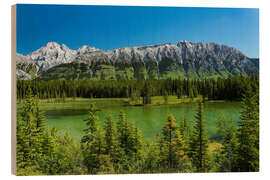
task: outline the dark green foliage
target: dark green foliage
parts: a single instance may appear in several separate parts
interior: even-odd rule
[[[60,137],[57,133],[56,129],[49,129],[45,127],[44,121],[44,117],[43,113],[40,109],[37,99],[33,95],[31,89],[28,89],[27,97],[24,101],[22,110],[18,113],[17,122],[17,175],[27,175],[58,174],[77,174],[82,172],[82,168],[78,162],[82,161],[81,160],[81,153],[78,146],[75,145],[67,133],[64,137]]]
[[[219,161],[220,161],[220,165],[221,166],[217,167],[217,171],[228,172],[233,172],[237,171],[237,152],[239,144],[237,137],[237,128],[232,119],[228,120],[228,118],[227,120],[223,114],[219,119],[217,123],[218,129],[218,135],[219,135],[222,146],[220,150]]]
[[[66,133],[63,137],[58,134],[55,128],[52,129],[49,129],[45,135],[44,136],[45,141],[44,145],[43,145],[46,152],[46,156],[43,156],[43,158],[39,160],[39,165],[42,170],[44,174],[49,174],[53,175],[62,174],[76,174],[81,173],[85,171],[85,167],[82,166],[82,154],[80,149],[78,145],[75,143],[73,141],[70,137],[68,133]]]
[[[148,61],[150,62],[146,62],[146,67],[149,78],[150,79],[159,79],[159,75],[158,62],[154,61]]]
[[[111,80],[98,81],[92,80],[57,80],[49,81],[35,80],[29,81],[25,80],[21,81],[17,80],[17,96],[18,100],[24,99],[26,97],[27,89],[30,87],[34,93],[41,99],[46,99],[55,98],[62,102],[68,97],[99,98],[115,98],[130,97],[134,100],[139,98],[139,96],[145,97],[145,101],[150,101],[151,96],[164,96],[166,92],[169,96],[174,95],[180,98],[186,96],[193,98],[202,95],[206,101],[207,99],[222,100],[241,100],[242,96],[247,86],[251,87],[252,91],[255,91],[259,83],[258,77],[252,76],[248,77],[244,76],[229,76],[225,79],[209,79],[197,80],[177,79],[155,80],[117,80],[119,81]]]
[[[240,146],[239,144],[238,157],[238,165],[239,171],[245,172],[254,171],[256,172],[259,171],[259,97],[258,90],[256,91],[252,91],[251,87],[247,86],[247,89],[243,97],[242,106],[243,110],[241,113],[240,119],[239,136],[238,135]]]
[[[181,65],[172,59],[168,58],[165,58],[161,60],[158,65],[159,69],[159,72],[161,76],[165,74],[167,74],[171,72],[175,72],[179,71],[184,73],[184,71],[183,67],[180,67]],[[180,77],[176,77],[175,79],[179,78]],[[171,78],[173,78],[172,76]]]
[[[143,99],[143,104],[150,104],[152,103],[151,99],[152,93],[152,89],[150,84],[146,83],[145,84],[141,92],[141,95]]]
[[[194,81],[190,80],[126,81],[119,81],[116,85],[108,81],[99,82],[95,81],[57,81],[53,82],[35,81],[18,81],[19,85],[18,93],[22,99],[23,106],[17,115],[17,175],[35,175],[86,174],[131,173],[198,172],[206,172],[259,171],[259,108],[258,79],[252,75],[251,77],[229,77],[225,80],[210,80]],[[242,96],[239,92],[244,92],[243,96],[243,110],[241,114],[240,127],[236,127],[232,119],[222,116],[218,121],[219,131],[216,138],[217,142],[209,142],[205,127],[204,110],[203,103],[200,103],[196,117],[196,122],[193,128],[189,126],[190,119],[183,118],[180,124],[176,123],[175,117],[170,113],[160,133],[155,140],[149,141],[144,139],[139,128],[135,126],[132,121],[128,121],[125,112],[121,110],[115,127],[115,122],[111,114],[107,115],[104,126],[100,126],[98,122],[98,112],[103,110],[91,104],[89,110],[89,114],[83,136],[80,143],[74,142],[67,133],[63,135],[57,132],[55,128],[47,129],[44,115],[39,106],[38,99],[33,94],[46,98],[56,97],[58,98],[88,96],[94,97],[102,95],[97,91],[101,91],[107,96],[116,96],[120,95],[135,100],[141,95],[145,98],[144,103],[148,102],[152,95],[177,95],[182,96],[187,94],[191,97],[201,94],[207,99],[216,99],[220,98],[237,99]]]
[[[145,66],[144,62],[135,62],[132,64],[134,71],[134,77],[136,77],[136,79],[140,80],[144,80],[148,79],[147,74],[146,66]]]
[[[118,140],[120,144],[119,144],[122,149],[125,150],[125,154],[128,154],[130,150],[128,144],[129,146],[129,141],[131,133],[129,127],[128,128],[128,123],[127,121],[125,112],[122,110],[121,110],[119,115],[119,119],[117,123]]]
[[[96,122],[98,119],[98,118],[96,114],[99,111],[94,104],[90,104],[89,117],[85,120],[84,120],[86,123],[86,127],[88,128],[84,129],[85,135],[82,137],[81,142],[82,143],[87,143],[93,140],[95,136],[96,130],[97,132],[97,127]]]
[[[121,110],[120,112],[119,119],[117,125],[117,129],[118,135],[117,139],[118,139],[120,150],[118,151],[122,152],[122,156],[120,162],[123,171],[128,171],[132,169],[136,170],[134,171],[138,171],[141,169],[138,169],[139,162],[142,158],[142,154],[143,142],[141,133],[139,129],[132,123],[128,123],[125,112]]]
[[[116,129],[115,129],[111,114],[107,114],[106,121],[104,128],[105,132],[105,151],[110,157],[114,167],[115,171],[119,171],[119,167],[118,164],[121,160],[121,157],[123,153],[121,148],[119,146],[119,141],[117,140],[117,136]]]
[[[145,147],[148,147],[145,150],[145,155],[146,155],[143,166],[144,172],[149,173],[161,172],[160,161],[161,161],[160,158],[160,137],[158,134],[155,142],[147,143]]]
[[[140,93],[137,89],[133,89],[132,91],[131,89],[130,96],[130,101],[136,103],[134,104],[139,104],[140,102]]]
[[[83,161],[88,170],[88,173],[92,174],[96,174],[101,171],[105,173],[110,173],[114,171],[112,162],[111,161],[110,157],[106,151],[107,151],[105,138],[103,132],[97,126],[96,122],[98,119],[96,113],[100,110],[96,108],[94,104],[90,105],[89,115],[88,119],[85,120],[87,128],[84,130],[85,134],[82,138],[81,141],[81,146],[83,157]]]
[[[114,125],[113,123],[111,114],[107,114],[105,126],[105,134],[106,148],[106,152],[109,154],[111,154],[113,149],[114,149],[116,145],[115,132]]]
[[[101,130],[99,129],[97,129],[95,133],[93,135],[94,138],[90,141],[85,142],[87,143],[82,143],[81,146],[83,155],[84,163],[88,170],[88,173],[91,174],[96,174],[100,172],[107,173],[113,173],[114,169],[113,170],[113,165],[111,162],[110,156],[107,154],[106,153],[104,138],[104,136]]]
[[[206,127],[205,128],[204,110],[203,103],[200,102],[199,105],[198,111],[196,116],[196,120],[193,133],[192,141],[190,144],[190,156],[192,160],[192,164],[195,166],[197,171],[200,172],[206,172],[208,171],[210,167],[210,163],[208,151],[209,141],[207,134]]]
[[[33,96],[31,89],[28,89],[27,97],[26,98],[21,112],[19,112],[17,120],[17,146],[18,150],[17,157],[17,166],[21,168],[23,168],[27,166],[36,166],[36,161],[41,157],[43,152],[42,151],[41,147],[42,145],[42,141],[41,136],[43,135],[44,131],[43,127],[43,123],[44,117],[43,119],[42,113],[39,108],[37,99]]]
[[[183,138],[187,144],[188,140],[189,142],[189,138],[191,135],[191,130],[188,123],[186,118],[184,116],[183,120],[184,121],[180,123],[180,131],[182,134]]]
[[[174,115],[170,114],[162,130],[162,135],[159,143],[160,152],[159,157],[160,165],[162,168],[164,172],[182,172],[187,169],[188,169],[188,165],[189,161],[187,156],[184,151],[185,147],[185,145],[184,140],[183,140],[179,130],[178,129],[178,125],[175,121]]]

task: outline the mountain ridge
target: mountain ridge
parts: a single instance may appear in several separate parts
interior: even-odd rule
[[[224,45],[220,45],[215,43],[194,43],[184,40],[183,40],[175,44],[168,43],[145,46],[139,46],[119,48],[111,50],[103,50],[93,47],[84,45],[76,50],[69,49],[66,45],[53,42],[48,42],[48,43],[32,53],[25,56],[18,53],[16,59],[17,69],[29,73],[30,72],[36,76],[34,77],[48,75],[47,71],[51,69],[60,65],[74,63],[83,63],[88,64],[92,72],[90,74],[94,75],[97,71],[93,67],[98,64],[102,64],[106,65],[115,66],[114,71],[119,68],[119,64],[126,64],[127,67],[133,67],[133,75],[135,79],[146,79],[150,77],[149,72],[154,71],[154,79],[162,77],[164,73],[177,72],[176,74],[181,74],[187,78],[190,76],[187,74],[197,74],[198,78],[202,78],[201,72],[208,72],[222,76],[222,73],[230,74],[234,75],[238,73],[248,74],[254,74],[258,75],[258,63],[251,58],[249,58],[243,53],[235,48]],[[139,71],[147,71],[142,77],[138,77],[141,72]],[[89,79],[94,76],[89,75]],[[167,59],[166,63],[163,61]]]

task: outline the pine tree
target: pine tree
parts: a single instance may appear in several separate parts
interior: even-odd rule
[[[105,148],[106,154],[108,154],[109,155],[111,160],[114,165],[114,169],[117,171],[119,169],[118,164],[121,159],[122,152],[120,148],[119,147],[119,143],[117,140],[117,138],[113,121],[112,122],[112,117],[110,113],[108,114],[107,115],[105,125],[104,130],[105,128]]]
[[[239,144],[240,142],[238,153],[238,167],[240,171],[245,172],[250,172],[259,171],[259,98],[258,91],[254,92],[252,91],[251,87],[248,86],[246,91],[244,95],[243,94],[242,106],[243,112],[242,110],[240,118],[239,137]]]
[[[166,172],[174,172],[183,171],[184,167],[184,162],[187,158],[187,157],[184,152],[185,145],[179,130],[178,129],[178,125],[175,121],[174,117],[171,113],[168,117],[166,122],[162,130],[162,137],[160,140],[160,160],[161,166],[165,171]]]
[[[174,153],[177,170],[181,172],[189,172],[192,167],[190,160],[187,155],[185,151],[187,146],[179,130],[176,130],[175,133],[175,141],[173,143],[173,151]]]
[[[129,124],[129,131],[130,133],[128,141],[129,153],[128,155],[132,165],[132,169],[139,173],[142,169],[141,170],[142,165],[143,155],[143,148],[144,144],[142,134],[138,127],[137,128],[133,122]]]
[[[179,127],[181,134],[182,132],[183,139],[184,139],[186,143],[190,140],[189,139],[191,132],[189,125],[186,118],[184,116],[182,123],[180,125],[180,129]]]
[[[237,128],[232,119],[228,120],[226,119],[224,115],[222,115],[218,120],[217,127],[218,125],[218,134],[220,138],[220,141],[222,144],[221,150],[222,158],[220,158],[221,163],[220,164],[219,171],[226,172],[232,172],[237,171],[237,151],[239,143],[238,144],[237,133]]]
[[[56,157],[56,146],[57,148],[56,139],[56,132],[55,134],[56,129],[55,128],[53,129],[48,129],[43,135],[42,147],[44,154],[43,159],[42,157],[39,161],[39,163],[43,172],[47,174],[56,174],[57,168],[59,168],[58,164],[57,163],[58,159]],[[52,136],[52,132],[53,134],[55,136]]]
[[[17,127],[16,134],[16,157],[17,169],[21,168],[25,168],[29,163],[29,157],[28,159],[30,149],[29,144],[29,139],[27,133],[27,126],[26,122],[22,120],[22,116],[19,114],[17,114],[17,118],[16,129]]]
[[[17,165],[19,168],[23,168],[27,166],[38,166],[37,162],[41,157],[43,152],[42,151],[42,137],[43,129],[42,125],[43,123],[43,119],[42,114],[44,113],[40,110],[39,105],[37,99],[33,96],[32,91],[29,87],[27,93],[27,94],[23,104],[22,111],[18,114],[17,123]]]
[[[105,145],[104,136],[101,130],[97,127],[96,122],[98,119],[96,113],[100,110],[96,108],[94,104],[91,104],[90,107],[89,115],[88,119],[84,120],[86,121],[87,128],[84,130],[85,134],[82,138],[81,141],[81,147],[83,155],[84,163],[88,169],[88,173],[95,174],[99,172],[100,171],[101,163],[104,159],[104,158],[108,160],[108,157],[105,156]],[[107,164],[110,165],[112,164]]]
[[[145,153],[146,155],[145,160],[143,166],[143,167],[145,170],[145,172],[153,173],[156,172],[160,172],[159,169],[160,169],[159,162],[161,162],[160,157],[160,149],[162,142],[161,144],[161,139],[160,134],[157,134],[155,141],[151,142],[146,142],[145,148],[146,147],[148,147],[144,150],[146,151]]]
[[[83,152],[84,163],[86,166],[88,170],[88,173],[93,174],[101,173],[105,173],[113,171],[112,163],[110,163],[110,156],[108,155],[106,155],[104,136],[102,132],[99,128],[97,128],[93,138],[92,140],[87,142],[87,144],[82,144]]]
[[[84,120],[86,123],[87,128],[85,130],[84,128],[85,135],[82,137],[81,142],[82,143],[86,143],[90,142],[94,139],[96,131],[97,131],[97,127],[96,122],[98,120],[98,116],[95,114],[100,110],[96,108],[95,104],[90,104],[89,116],[88,117],[86,120]]]
[[[40,133],[41,136],[44,132],[45,130],[45,118],[44,111],[41,111],[40,107],[39,106],[37,102],[36,106],[36,110],[34,114],[35,118],[36,116],[37,122],[36,121],[37,125],[36,127],[38,128],[38,132]]]
[[[121,148],[125,151],[125,154],[128,154],[130,150],[129,144],[130,132],[128,125],[128,123],[127,121],[125,112],[122,110],[121,109],[119,116],[119,122],[118,120],[117,124],[118,140],[120,144],[119,144]]]
[[[225,156],[225,160],[223,163],[223,171],[227,169],[229,172],[233,172],[237,171],[237,150],[238,146],[237,131],[237,127],[234,125],[232,125],[231,128],[226,129],[226,134],[223,139],[223,145],[222,150]]]
[[[149,83],[145,83],[144,87],[143,88],[141,93],[143,98],[143,104],[151,104],[152,102],[151,95],[152,97],[152,89]]]
[[[132,157],[129,156],[132,154],[132,149],[130,141],[131,137],[130,138],[131,134],[130,129],[128,124],[125,112],[122,110],[120,110],[119,119],[117,123],[117,140],[119,144],[119,153],[121,154],[121,158],[119,164],[119,169],[121,169],[123,171],[129,171],[132,165],[131,162]]]
[[[190,144],[190,158],[191,156],[193,166],[196,167],[197,171],[200,172],[207,172],[209,169],[209,159],[208,150],[209,140],[207,136],[207,132],[206,130],[204,116],[204,111],[203,104],[201,101],[199,104],[199,108],[196,116],[196,120],[194,128],[192,140]]]
[[[105,134],[106,148],[106,152],[109,154],[111,154],[111,152],[115,145],[115,131],[113,123],[111,114],[107,114],[105,125]]]
[[[91,158],[89,160],[93,161],[92,165],[93,171],[92,169],[92,173],[99,173],[97,172],[106,173],[112,173],[114,170],[113,165],[111,162],[110,156],[106,154],[104,136],[101,130],[99,129],[97,129],[96,137],[94,141],[92,143],[90,147],[91,151],[93,151],[89,154],[91,154]],[[93,167],[94,165],[94,169]]]
[[[188,123],[186,118],[184,117],[182,122],[180,124],[180,132],[185,143],[185,154],[187,154],[188,155],[190,151],[190,145],[192,137],[192,132],[189,126],[189,123]]]

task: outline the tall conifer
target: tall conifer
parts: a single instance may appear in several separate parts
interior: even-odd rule
[[[161,166],[164,171],[175,172],[182,171],[184,166],[183,166],[187,157],[184,152],[185,145],[179,130],[178,129],[178,125],[175,121],[174,117],[171,113],[168,117],[166,122],[162,130],[162,136],[160,140],[160,160]]]
[[[244,172],[255,171],[259,171],[259,98],[258,91],[254,92],[252,91],[251,87],[247,87],[247,89],[244,95],[243,94],[242,106],[243,112],[242,110],[240,118],[239,137],[239,144],[240,142],[238,153],[238,167],[240,171]]]
[[[206,126],[205,128],[204,109],[202,101],[201,103],[200,101],[198,111],[196,116],[196,120],[193,133],[192,141],[190,144],[190,156],[192,160],[192,163],[196,168],[198,172],[207,172],[209,169],[209,157],[208,152],[209,140],[207,135]]]

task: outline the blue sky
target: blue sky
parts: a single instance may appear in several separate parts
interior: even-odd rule
[[[166,43],[176,43],[182,40],[187,40],[193,42],[213,42],[228,45],[238,49],[250,57],[259,57],[259,9],[235,8],[201,8],[167,7],[141,7],[109,6],[84,6],[78,5],[74,6],[66,5],[33,5],[21,4],[17,6],[17,52],[26,55],[38,49],[52,40],[60,44],[65,44],[72,49],[76,49],[84,45],[90,45],[104,50],[124,47],[129,46],[136,46]]]

